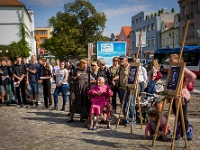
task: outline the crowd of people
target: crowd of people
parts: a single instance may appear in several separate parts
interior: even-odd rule
[[[36,55],[31,56],[31,60],[28,63],[26,58],[17,57],[12,66],[11,61],[4,58],[1,59],[0,74],[0,80],[1,102],[5,103],[13,98],[17,103],[17,107],[34,107],[39,108],[38,104],[43,103],[43,108],[47,108],[53,110],[58,110],[58,97],[61,92],[63,101],[61,111],[64,111],[66,107],[67,97],[68,90],[70,91],[69,100],[69,119],[67,123],[73,122],[74,113],[79,113],[81,122],[86,121],[82,114],[85,108],[90,114],[91,120],[91,124],[88,129],[90,130],[94,130],[98,129],[98,122],[100,117],[107,102],[106,97],[111,97],[112,113],[116,113],[117,109],[117,104],[116,99],[118,95],[121,105],[125,92],[125,88],[130,74],[130,65],[128,61],[128,56],[123,54],[119,57],[114,57],[112,61],[113,63],[112,67],[107,67],[104,59],[102,58],[97,59],[97,62],[92,62],[89,67],[88,61],[83,59],[77,62],[75,67],[69,62],[59,61],[57,58],[55,66],[52,67],[48,61],[43,61],[40,57],[36,62]],[[148,73],[143,66],[140,66],[138,85],[138,93],[145,92],[151,94],[155,93],[155,84],[159,82],[159,65],[157,61],[153,59],[151,69]],[[188,83],[193,82],[197,76],[185,67],[184,74],[184,80],[182,92],[183,99],[182,104],[186,130],[188,128],[187,109],[187,105],[190,98],[190,94],[186,87]],[[152,136],[155,131],[155,121],[157,124],[157,114],[154,110],[149,112],[149,116],[151,121],[146,128],[144,137],[145,139],[149,131]],[[134,110],[134,94],[132,94],[130,104],[128,118],[132,118],[134,114],[134,124],[136,124],[136,113]],[[128,102],[129,92],[126,92],[123,114],[126,115]],[[51,89],[52,79],[54,79],[56,86],[53,95],[54,103],[52,100]],[[176,53],[170,56],[170,62],[177,62],[179,57]],[[165,119],[163,117],[161,125],[167,127]],[[174,114],[176,109],[176,101],[174,101],[173,108]],[[27,106],[27,94],[30,98],[30,102]],[[124,124],[132,124],[128,120],[124,120]],[[96,123],[93,122],[94,116],[96,115],[97,119]],[[106,122],[106,117],[103,116],[102,122]],[[88,100],[88,96],[92,97],[90,101]]]

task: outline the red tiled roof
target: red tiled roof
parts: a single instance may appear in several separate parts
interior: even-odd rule
[[[17,0],[0,0],[0,6],[23,6],[25,5]]]
[[[121,34],[117,34],[116,37],[119,37],[120,35]]]
[[[169,29],[174,25],[174,22],[166,22],[166,28]]]
[[[122,30],[123,30],[126,36],[127,38],[128,36],[132,30],[131,26],[122,26]]]

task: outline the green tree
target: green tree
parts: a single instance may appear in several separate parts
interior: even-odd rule
[[[156,11],[154,14],[154,17],[156,17],[157,13],[156,15]]]
[[[173,7],[171,10],[171,13],[174,13],[175,11]]]
[[[115,39],[115,34],[113,33],[111,33],[111,36],[110,36],[113,42]]]
[[[77,58],[82,58],[87,56],[87,51],[88,43],[93,42],[97,40],[102,39],[102,34],[104,30],[106,21],[106,17],[104,13],[102,12],[97,12],[95,8],[89,1],[81,0],[75,0],[74,2],[70,2],[65,4],[64,7],[64,12],[59,11],[56,15],[56,17],[52,16],[49,20],[49,25],[53,27],[52,36],[50,39],[45,40],[43,44],[40,46],[50,51],[58,57],[58,58],[63,59],[69,56],[73,56]],[[99,30],[96,36],[94,36],[94,29],[97,24],[99,29]]]
[[[161,12],[162,11],[158,10],[158,16],[160,16]]]
[[[112,38],[110,38],[106,36],[101,36],[103,37],[99,40],[102,41],[112,41]]]
[[[151,18],[153,18],[153,13],[151,13]]]

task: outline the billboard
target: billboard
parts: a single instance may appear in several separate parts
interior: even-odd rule
[[[106,62],[106,66],[108,67],[112,66],[112,58],[116,56],[118,56],[118,57],[122,54],[126,54],[126,42],[121,41],[109,42],[103,42],[99,41],[98,43],[97,41],[97,58],[104,58]]]

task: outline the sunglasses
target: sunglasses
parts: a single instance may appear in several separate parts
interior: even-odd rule
[[[118,61],[117,58],[116,60],[112,60],[114,61]]]
[[[95,65],[91,65],[91,67],[97,66]]]

